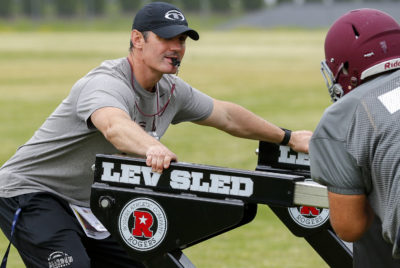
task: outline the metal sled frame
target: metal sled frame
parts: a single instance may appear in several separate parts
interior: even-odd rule
[[[327,214],[327,193],[325,187],[309,181],[308,155],[294,153],[288,148],[260,141],[258,152],[258,164],[255,171],[249,171],[186,163],[174,163],[160,175],[150,172],[143,159],[104,155],[97,155],[91,197],[91,210],[133,258],[144,263],[146,267],[188,268],[194,266],[181,250],[248,223],[255,218],[258,204],[268,205],[277,216],[294,235],[304,238],[330,267],[352,267],[352,250],[336,236],[327,220],[322,221],[318,213],[323,211]],[[295,220],[290,213],[300,207],[313,208],[317,217],[309,216],[304,221],[317,222],[316,226],[300,223]]]

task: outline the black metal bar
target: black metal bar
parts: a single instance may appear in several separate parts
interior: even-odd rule
[[[304,237],[307,241],[327,264],[331,267],[353,267],[353,257],[352,248],[347,247],[345,243],[337,237],[331,228],[329,228],[320,232]]]
[[[330,267],[343,268],[352,267],[352,250],[346,246],[346,244],[336,236],[332,229],[328,220],[322,225],[313,227],[311,224],[307,227],[299,225],[290,215],[287,208],[270,206],[271,209],[287,228],[295,235],[299,237],[303,237]]]
[[[143,262],[144,265],[148,268],[156,267],[169,268],[195,268],[194,264],[186,257],[181,250],[174,250],[176,251],[166,253],[155,258],[153,258]]]
[[[295,235],[299,237],[303,237],[330,267],[339,268],[353,267],[353,257],[352,248],[350,248],[341,240],[337,236],[332,229],[329,220],[329,210],[325,208],[295,206],[286,208],[269,205],[271,209],[287,228]],[[305,180],[310,178],[310,169],[308,156],[304,154],[299,154],[293,151],[288,147],[264,142],[260,142],[258,152],[258,161],[257,170],[272,171],[281,173],[303,175]],[[307,212],[312,211],[316,213],[311,213],[304,215],[300,214],[303,207]]]
[[[246,202],[268,204],[283,206],[288,206],[293,205],[293,195],[295,182],[303,179],[303,177],[295,174],[290,175],[258,171],[250,171],[195,164],[181,163],[172,163],[169,169],[164,170],[162,174],[152,173],[150,168],[146,166],[145,160],[141,159],[104,155],[97,155],[95,167],[95,182],[105,183],[111,186],[126,187],[126,188],[139,187],[148,188],[157,191],[172,193],[190,193],[201,197],[222,198],[233,198],[242,200]]]

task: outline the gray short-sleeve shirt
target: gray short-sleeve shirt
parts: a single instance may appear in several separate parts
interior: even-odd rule
[[[356,88],[326,110],[310,141],[310,157],[311,175],[314,180],[327,186],[329,191],[340,194],[365,194],[376,214],[382,222],[382,228],[383,238],[394,245],[393,255],[400,258],[400,251],[395,242],[399,235],[400,219],[400,89],[400,70],[392,73],[382,75]]]
[[[46,120],[29,141],[20,147],[14,155],[0,168],[0,197],[9,197],[32,192],[45,191],[55,194],[74,204],[88,206],[90,195],[90,188],[93,181],[93,174],[91,170],[96,154],[110,154],[119,153],[90,122],[90,116],[94,111],[103,107],[116,107],[128,113],[131,118],[150,134],[158,138],[162,137],[170,124],[174,124],[185,121],[196,121],[205,119],[211,114],[213,107],[213,102],[212,98],[193,88],[175,75],[164,75],[156,86],[156,92],[149,92],[143,89],[132,76],[132,72],[127,58],[118,59],[106,61],[79,80],[72,88],[70,93]]]

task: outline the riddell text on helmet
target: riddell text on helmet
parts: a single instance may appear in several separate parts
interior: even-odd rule
[[[384,69],[386,70],[395,68],[399,68],[400,66],[400,61],[398,60],[397,60],[393,62],[388,61],[390,62],[385,63]]]

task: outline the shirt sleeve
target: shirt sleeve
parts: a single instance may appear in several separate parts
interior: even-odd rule
[[[353,195],[354,194],[365,194],[365,187],[362,178],[362,169],[356,165],[356,160],[346,150],[344,141],[330,139],[328,138],[312,138],[310,145],[310,160],[311,176],[313,180],[321,184],[326,185],[329,191],[339,194]]]
[[[198,121],[203,120],[209,117],[213,109],[213,99],[209,96],[194,88],[189,85],[180,79],[177,83],[177,98],[179,103],[178,105],[179,107],[177,112],[172,121],[172,124],[175,124],[186,121]]]
[[[89,128],[95,127],[91,124],[90,117],[94,111],[104,107],[114,107],[122,110],[129,114],[131,109],[129,103],[129,98],[133,99],[134,95],[127,85],[107,75],[97,75],[97,76],[88,81],[83,87],[77,100],[76,109],[78,117],[87,122]]]

